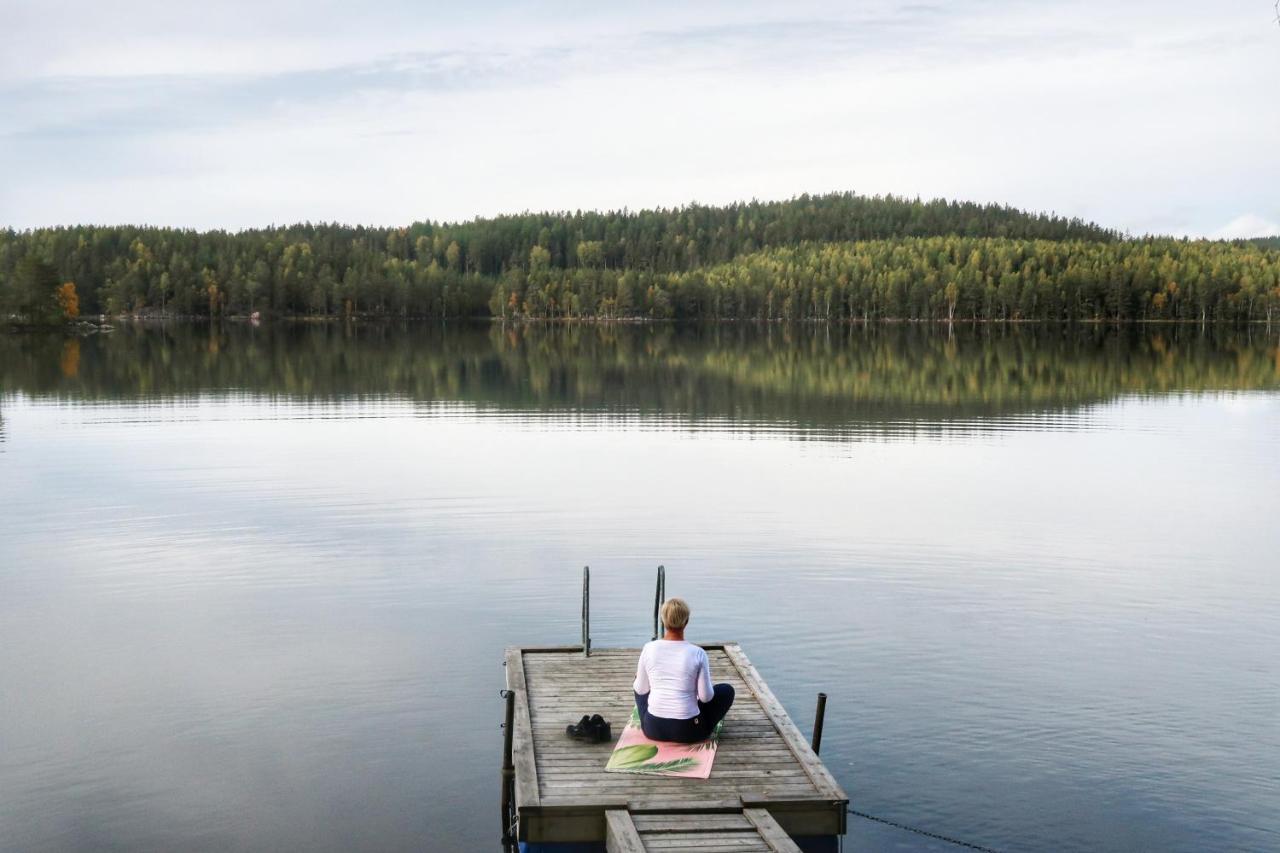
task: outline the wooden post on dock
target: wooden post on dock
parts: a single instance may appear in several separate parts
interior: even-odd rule
[[[590,657],[589,609],[589,591],[590,575],[588,566],[584,566],[583,573],[582,614],[582,644],[584,657]]]
[[[660,620],[660,608],[665,599],[665,566],[659,565],[657,572],[657,582],[655,596],[653,623],[653,635],[652,639],[656,640],[662,637],[665,632],[665,626],[661,625]]]
[[[513,798],[515,775],[513,759],[513,743],[515,692],[511,690],[505,690],[504,742],[503,753],[501,802],[502,824],[502,842],[505,848],[510,848],[514,843],[512,828],[514,815]]]
[[[817,705],[815,715],[814,727],[811,745],[815,755],[819,754],[824,721],[825,711],[827,696],[824,692],[818,692]]]

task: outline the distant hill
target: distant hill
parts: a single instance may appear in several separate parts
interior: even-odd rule
[[[435,246],[457,240],[467,268],[485,274],[498,274],[512,267],[525,265],[534,246],[546,247],[552,268],[571,268],[593,262],[613,269],[640,269],[669,272],[727,261],[748,251],[811,242],[835,242],[935,236],[1004,237],[1018,239],[1080,239],[1105,241],[1119,238],[1117,233],[1094,223],[993,204],[836,193],[816,196],[802,195],[786,201],[755,201],[719,206],[691,205],[676,208],[636,211],[513,214],[459,224],[414,223],[405,236],[416,244],[421,237],[429,237]],[[588,257],[578,250],[584,242],[601,244],[590,248]]]

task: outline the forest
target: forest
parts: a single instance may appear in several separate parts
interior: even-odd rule
[[[1133,239],[1084,221],[995,205],[838,193],[779,201],[638,211],[519,214],[459,223],[419,222],[402,229],[310,224],[232,232],[125,226],[85,226],[0,231],[0,315],[15,323],[57,323],[80,315],[202,317],[286,316],[416,318],[609,319],[1125,321],[1164,320],[1235,323],[1280,320],[1280,249],[1266,241]]]

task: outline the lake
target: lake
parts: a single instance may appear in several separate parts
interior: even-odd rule
[[[88,337],[0,334],[0,848],[8,850],[497,850],[504,646],[578,641],[581,566],[591,565],[593,644],[638,645],[649,637],[655,567],[666,564],[668,592],[691,602],[691,639],[739,640],[804,732],[819,690],[829,693],[822,755],[859,810],[1001,850],[1259,850],[1280,848],[1280,358],[1276,332],[1189,327],[881,326],[479,326],[298,324],[130,327]],[[850,818],[850,850],[956,850],[880,824]]]

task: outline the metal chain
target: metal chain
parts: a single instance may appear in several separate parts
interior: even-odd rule
[[[994,849],[907,825],[894,821],[862,812],[849,808],[848,812],[852,815],[914,833],[923,836],[931,838],[984,853],[999,853]]]

